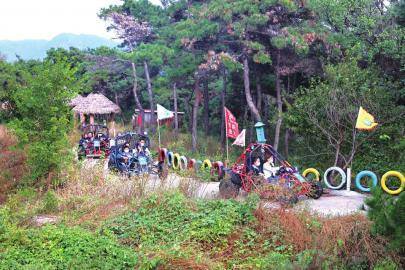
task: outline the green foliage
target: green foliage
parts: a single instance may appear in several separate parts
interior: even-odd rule
[[[252,219],[252,210],[256,204],[254,199],[250,199],[245,203],[238,203],[232,200],[224,201],[220,200],[210,201],[196,201],[195,203],[187,199],[180,192],[166,194],[161,196],[154,195],[142,202],[141,207],[135,212],[131,212],[107,222],[103,230],[111,231],[123,242],[133,246],[147,246],[152,247],[156,245],[168,245],[179,244],[186,241],[209,242],[214,242],[219,241],[231,233],[236,226],[248,222]]]
[[[47,191],[44,196],[43,201],[43,203],[42,212],[47,213],[56,212],[54,211],[58,210],[58,199],[53,191]]]
[[[137,257],[131,249],[118,245],[114,240],[104,236],[96,236],[80,228],[71,228],[50,226],[38,229],[21,229],[9,222],[7,210],[4,208],[0,208],[0,269],[105,269],[132,269],[137,261]]]
[[[371,68],[364,69],[359,67],[354,59],[337,65],[330,65],[326,67],[326,77],[325,81],[313,80],[308,88],[303,88],[293,96],[294,104],[285,116],[288,124],[300,138],[295,152],[300,153],[306,158],[300,160],[301,165],[323,167],[332,165],[338,152],[338,165],[347,166],[354,162],[353,169],[375,169],[379,172],[390,166],[397,166],[399,152],[395,152],[391,155],[389,149],[393,150],[393,142],[385,143],[378,136],[386,133],[397,142],[401,139],[398,133],[398,126],[402,120],[397,118],[402,108],[395,106],[394,98],[389,91],[390,82],[378,77],[378,72]],[[369,134],[354,129],[358,110],[360,105],[375,116],[377,122],[391,123],[377,128],[377,132]],[[368,150],[367,154],[351,160],[351,155]],[[378,161],[380,157],[384,160],[384,167],[377,168],[374,163],[381,165]],[[322,165],[318,163],[320,154],[323,154]]]
[[[20,86],[17,91],[13,94],[12,99],[15,104],[17,117],[10,122],[9,125],[18,137],[21,145],[27,145],[28,155],[28,164],[30,168],[32,179],[37,179],[42,177],[52,171],[58,171],[66,160],[66,155],[61,155],[62,151],[67,147],[67,133],[70,129],[70,117],[71,113],[68,104],[69,99],[75,94],[77,85],[75,77],[75,69],[70,67],[67,63],[60,61],[54,63],[46,61],[31,68],[30,74],[26,79],[26,83]]]
[[[372,228],[374,233],[382,235],[391,239],[390,246],[391,248],[398,251],[403,254],[405,251],[405,217],[403,213],[405,212],[405,193],[403,192],[397,196],[393,196],[385,193],[380,187],[377,187],[372,190],[372,197],[366,200],[366,203],[370,208],[368,215],[373,222]]]

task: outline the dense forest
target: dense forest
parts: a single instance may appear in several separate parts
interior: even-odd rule
[[[161,262],[171,261],[172,269],[218,269],[192,251],[192,244],[183,250],[185,243],[197,243],[197,251],[209,246],[212,261],[221,260],[213,255],[217,249],[225,256],[226,249],[218,239],[227,239],[232,253],[238,244],[250,255],[257,251],[250,241],[262,243],[260,249],[280,252],[264,259],[242,263],[234,258],[222,263],[229,269],[306,269],[331,268],[368,269],[378,264],[373,249],[388,246],[392,261],[384,261],[380,269],[399,269],[404,257],[404,220],[397,218],[385,222],[383,218],[401,214],[403,206],[378,191],[373,204],[376,210],[371,215],[376,225],[370,229],[386,238],[368,249],[366,259],[360,256],[366,252],[358,248],[354,256],[365,260],[359,262],[352,258],[345,261],[338,259],[353,250],[343,244],[334,251],[330,243],[310,246],[311,239],[304,238],[305,246],[296,247],[297,242],[290,239],[290,245],[273,246],[279,239],[270,244],[261,242],[260,237],[280,236],[259,226],[275,228],[276,224],[265,218],[260,219],[249,202],[193,202],[177,193],[161,198],[153,197],[141,202],[127,203],[128,210],[136,206],[139,211],[120,216],[99,227],[79,224],[69,216],[68,211],[98,214],[93,210],[72,207],[84,204],[77,194],[77,201],[61,202],[63,196],[54,190],[67,187],[75,164],[72,146],[76,144],[77,132],[73,126],[74,118],[67,102],[78,94],[101,93],[117,104],[122,111],[117,120],[119,125],[130,128],[135,108],[142,115],[159,104],[175,112],[185,112],[180,120],[176,118],[168,136],[175,135],[173,141],[184,139],[187,143],[178,146],[195,155],[211,155],[207,149],[215,147],[215,154],[225,155],[225,105],[236,117],[240,128],[246,128],[247,142],[256,141],[254,126],[259,121],[264,123],[267,142],[301,169],[309,166],[324,169],[333,166],[360,171],[366,169],[381,175],[390,170],[403,171],[405,162],[405,95],[404,78],[405,0],[161,0],[161,5],[155,5],[146,0],[123,0],[121,4],[103,8],[99,13],[100,20],[105,20],[120,45],[114,48],[102,47],[88,50],[51,48],[43,60],[18,60],[11,63],[0,55],[0,157],[6,157],[0,166],[1,201],[6,201],[6,192],[12,194],[6,208],[0,208],[0,242],[11,243],[18,241],[31,247],[40,248],[36,238],[64,243],[68,246],[81,237],[86,237],[82,248],[98,254],[104,245],[111,247],[105,254],[107,264],[103,265],[100,258],[95,259],[93,265],[87,264],[85,257],[57,265],[55,269],[88,267],[97,269],[130,268],[156,269]],[[81,225],[80,229],[47,228],[43,236],[33,229],[19,227],[31,213],[43,213],[59,211],[65,214],[64,226]],[[360,105],[373,115],[379,125],[373,132],[364,132],[354,128]],[[327,221],[315,219],[306,224],[301,217],[278,213],[280,220],[292,219],[307,227],[303,234],[310,234]],[[0,259],[8,260],[7,266],[13,268],[12,260],[21,250],[15,250],[2,257],[2,250],[8,249],[0,243]],[[370,225],[363,216],[343,221],[354,225],[353,230],[361,230],[356,220]],[[200,265],[182,265],[179,258],[200,261]],[[23,202],[29,201],[32,207],[17,216],[11,212],[24,210]],[[147,127],[138,128],[155,136],[157,126]],[[332,239],[355,245],[346,238],[328,235]],[[234,232],[240,230],[243,238],[231,240]],[[182,224],[194,218],[201,220],[182,228]],[[233,145],[231,150],[233,159],[241,150]],[[336,251],[335,256],[325,267],[326,257]],[[156,221],[163,222],[160,228],[147,227]],[[252,229],[249,224],[255,218],[261,221]],[[179,228],[179,236],[164,233]],[[146,222],[131,224],[133,220],[142,217]],[[150,259],[149,264],[139,264],[142,258]],[[22,241],[17,235],[26,233],[28,238]],[[101,236],[92,234],[84,229],[101,232]],[[220,216],[233,213],[221,223]],[[60,241],[63,232],[71,239]],[[305,264],[313,255],[318,261]],[[391,203],[385,209],[382,197]],[[148,212],[152,206],[157,209],[155,215]],[[132,239],[133,234],[142,235],[142,239]],[[169,245],[177,245],[178,251],[170,249]],[[159,251],[159,240],[166,245]],[[404,203],[403,191],[398,201]],[[31,187],[40,192],[34,196]],[[59,206],[53,205],[59,195]],[[169,215],[177,217],[172,224]],[[130,252],[135,248],[138,252],[136,256]],[[165,204],[170,205],[170,211],[166,212]],[[362,241],[372,241],[364,235]],[[91,176],[94,183],[99,176]],[[324,250],[320,256],[315,250]],[[19,179],[11,183],[8,179]]]

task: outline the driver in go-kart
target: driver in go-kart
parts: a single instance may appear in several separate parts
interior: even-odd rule
[[[122,146],[121,151],[118,152],[117,156],[118,160],[122,163],[128,163],[128,160],[133,156],[130,150],[129,143],[126,143]]]
[[[143,139],[141,139],[138,144],[137,147],[138,156],[139,155],[149,157],[150,155],[150,151],[147,146],[146,147],[145,140]]]
[[[139,143],[137,145],[137,150],[139,166],[139,171],[142,172],[147,172],[148,170],[148,164],[150,160],[150,151],[146,145],[145,139],[140,139]]]
[[[87,135],[87,142],[92,142],[93,140],[93,133],[91,132],[90,131]]]
[[[274,183],[274,184],[278,183],[279,178],[277,174],[278,170],[279,172],[280,167],[275,166],[274,161],[274,157],[271,155],[270,155],[263,164],[263,175],[268,182],[270,183]]]

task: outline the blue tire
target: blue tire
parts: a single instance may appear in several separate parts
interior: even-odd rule
[[[356,187],[360,190],[364,192],[370,192],[371,188],[371,187],[365,188],[367,187],[362,186],[360,181],[363,177],[368,176],[372,179],[372,188],[373,187],[377,186],[378,180],[376,174],[370,171],[366,170],[364,171],[362,171],[356,175],[355,182]]]
[[[169,150],[167,157],[167,163],[169,167],[171,167],[173,163],[174,159],[174,153],[170,151]]]

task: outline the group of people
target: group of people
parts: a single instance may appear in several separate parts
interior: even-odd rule
[[[280,167],[276,166],[275,167],[274,158],[271,154],[265,160],[263,163],[260,157],[254,157],[252,161],[252,165],[251,166],[253,171],[256,175],[260,175],[264,177],[269,183],[274,183],[275,185],[278,181],[279,176],[278,178],[277,172],[279,171]]]
[[[80,139],[79,144],[81,145],[85,143],[88,143],[93,141],[94,137],[92,132],[88,132],[88,133],[83,134],[82,138]]]
[[[138,143],[136,145],[134,149],[136,151],[132,151],[132,153],[131,154],[130,144],[128,143],[124,143],[122,147],[121,151],[124,155],[125,156],[134,155],[138,156],[149,157],[150,155],[150,151],[146,144],[146,143],[145,139],[140,139]]]

